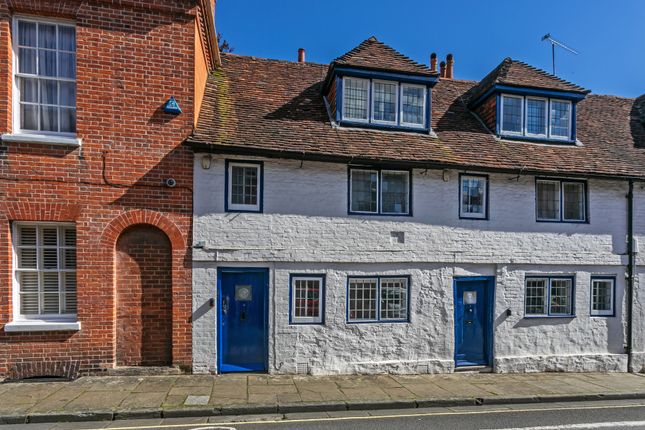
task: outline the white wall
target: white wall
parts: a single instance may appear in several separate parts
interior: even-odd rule
[[[271,267],[270,367],[272,372],[294,372],[296,363],[307,363],[313,373],[449,371],[453,368],[453,332],[452,277],[458,275],[496,275],[495,328],[495,369],[499,371],[572,370],[626,370],[623,341],[624,326],[622,308],[615,317],[593,318],[589,316],[589,277],[593,274],[611,274],[617,276],[617,300],[622,304],[624,293],[626,210],[626,183],[589,180],[590,223],[582,224],[535,222],[535,177],[497,174],[490,175],[490,220],[458,220],[458,171],[451,171],[444,183],[441,171],[413,170],[413,217],[347,216],[347,165],[264,159],[264,214],[224,213],[224,157],[216,157],[208,171],[201,168],[201,154],[195,156],[194,243],[204,242],[204,249],[194,249],[194,371],[215,371],[216,355],[215,311],[203,308],[205,303],[216,294],[216,268],[237,265]],[[345,324],[346,276],[353,274],[411,274],[411,324]],[[574,275],[576,280],[576,318],[526,320],[523,315],[525,273]],[[294,272],[311,272],[327,274],[326,322],[325,326],[296,326],[288,324],[288,275]],[[405,231],[405,244],[392,243],[391,232]],[[510,308],[513,315],[505,317],[505,309]]]

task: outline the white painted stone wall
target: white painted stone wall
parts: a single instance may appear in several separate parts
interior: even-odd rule
[[[623,304],[625,280],[626,184],[621,182],[589,180],[590,224],[539,223],[535,221],[535,177],[497,174],[490,175],[490,220],[458,220],[458,171],[451,171],[444,182],[441,171],[413,170],[413,217],[347,216],[347,165],[264,159],[264,214],[224,213],[224,157],[216,156],[209,170],[201,168],[201,153],[195,157],[194,243],[204,242],[204,249],[194,249],[193,297],[194,311],[193,359],[195,372],[216,371],[216,311],[207,307],[208,300],[216,295],[216,267],[255,266],[271,268],[270,297],[270,373],[295,373],[298,364],[307,364],[311,373],[446,372],[454,368],[453,276],[475,275],[496,276],[494,320],[494,368],[500,372],[558,370],[626,370]],[[406,324],[346,324],[345,317],[347,275],[411,275],[411,322]],[[524,275],[529,274],[575,275],[575,318],[524,319]],[[324,326],[288,325],[289,272],[326,274],[326,317]],[[620,305],[615,317],[589,317],[590,275],[609,274],[617,277],[617,300]],[[405,232],[403,245],[391,240],[392,232]]]
[[[635,226],[634,226],[637,248],[638,252],[636,256],[636,273],[634,293],[633,343],[632,370],[640,372],[645,372],[645,184],[637,183],[634,188],[635,202]]]

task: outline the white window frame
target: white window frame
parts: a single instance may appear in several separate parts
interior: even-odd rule
[[[298,275],[291,277],[291,283],[290,287],[291,295],[291,324],[322,324],[324,311],[324,293],[325,281],[324,276],[318,275]],[[296,307],[296,294],[295,285],[297,281],[319,281],[319,298],[318,315],[314,317],[299,317],[295,315]]]
[[[525,107],[526,112],[524,120],[525,125],[524,126],[527,138],[528,137],[548,138],[549,127],[550,126],[549,121],[550,103],[548,98],[537,97],[531,96],[527,96],[524,101]],[[544,133],[540,134],[529,133],[528,128],[528,100],[536,100],[544,102],[545,106],[545,124]]]
[[[361,78],[346,76],[343,77],[342,96],[342,119],[346,121],[356,122],[361,123],[369,123],[371,116],[371,84],[370,79]],[[346,102],[347,94],[346,88],[349,81],[360,81],[367,82],[367,89],[366,112],[366,116],[364,119],[360,118],[351,118],[346,116],[345,112],[347,104]]]
[[[459,210],[461,218],[486,219],[488,214],[488,177],[483,175],[461,175],[459,183],[460,188],[459,197]],[[484,181],[483,194],[483,211],[481,214],[477,213],[465,212],[463,208],[463,180],[475,179]]]
[[[353,324],[362,323],[405,323],[410,321],[411,289],[411,284],[410,277],[405,275],[393,275],[391,276],[349,276],[347,280],[347,288],[346,292],[347,296],[346,304],[347,308],[347,323]],[[358,318],[351,318],[351,299],[350,290],[352,281],[373,281],[376,285],[376,293],[375,291],[376,302],[375,313],[376,319]],[[383,318],[381,315],[381,294],[382,290],[381,281],[400,281],[405,284],[406,292],[406,297],[405,318]]]
[[[18,240],[19,234],[18,229],[25,226],[30,227],[73,227],[76,231],[76,225],[72,223],[34,222],[14,222],[12,225],[12,254],[13,261],[12,265],[13,301],[13,321],[17,323],[24,322],[28,323],[49,322],[54,324],[67,322],[74,323],[77,321],[77,313],[57,314],[44,314],[22,315],[20,307],[20,285],[18,273],[25,270],[18,270],[18,264],[19,258],[18,251],[19,245]],[[42,245],[40,243],[40,235],[37,231],[36,237],[37,261],[37,269],[32,270],[41,274],[41,259],[39,250]],[[78,267],[74,269],[63,269],[57,268],[55,272],[59,274],[63,272],[70,273],[78,273]],[[56,233],[59,241],[56,248],[60,252],[60,234]],[[78,250],[78,244],[74,249]],[[77,300],[78,298],[78,286],[77,288]],[[60,283],[59,285],[59,295],[60,293]],[[14,330],[17,331],[26,331],[24,330]],[[39,293],[39,302],[40,300],[40,291]]]
[[[525,277],[524,286],[524,316],[527,318],[542,318],[546,317],[565,318],[571,318],[575,317],[575,278],[570,276],[536,276],[533,275]],[[546,281],[545,300],[545,305],[544,309],[546,313],[536,314],[526,312],[527,304],[527,281]],[[570,282],[569,300],[570,298],[570,313],[551,313],[551,300],[553,284],[553,281],[566,281]]]
[[[402,83],[399,85],[400,99],[400,112],[399,110],[400,125],[403,126],[417,128],[425,128],[426,126],[427,92],[427,86],[412,84]],[[406,87],[418,88],[422,89],[423,97],[423,109],[422,124],[405,122],[403,119],[404,118],[403,111],[403,89]]]
[[[572,102],[569,100],[558,99],[554,98],[550,98],[548,105],[548,128],[549,138],[555,140],[571,141],[572,120],[573,109]],[[552,132],[551,116],[552,104],[553,102],[557,102],[564,103],[569,105],[568,114],[568,123],[567,136],[553,135]]]
[[[502,94],[500,100],[500,129],[501,134],[513,136],[523,136],[525,129],[525,114],[524,97],[520,96],[513,95],[507,94]],[[521,121],[521,129],[519,132],[515,131],[511,131],[505,130],[504,125],[504,98],[510,98],[519,99],[521,103],[521,113],[520,117]]]
[[[390,80],[373,79],[371,82],[371,91],[370,118],[372,123],[376,124],[389,125],[393,125],[395,126],[399,124],[399,96],[400,86],[398,82]],[[375,86],[377,83],[391,85],[395,86],[395,110],[394,108],[395,117],[394,121],[377,120],[374,116],[375,111],[374,106],[376,97],[374,97],[375,91]]]
[[[261,212],[262,189],[263,185],[262,164],[257,163],[229,160],[226,173],[227,177],[227,211]],[[257,185],[256,189],[257,194],[256,199],[256,204],[232,204],[232,196],[233,178],[232,171],[233,167],[255,168],[257,171]]]
[[[19,21],[57,25],[62,25],[77,28],[75,21],[71,20],[34,17],[35,16],[16,14],[12,20],[12,71],[11,80],[12,78],[13,100],[12,106],[13,112],[13,133],[20,135],[28,135],[48,137],[54,137],[75,138],[78,133],[72,132],[58,132],[42,130],[23,130],[20,126],[20,90],[17,77],[40,79],[54,80],[58,82],[75,82],[77,92],[78,76],[74,79],[57,77],[42,77],[37,75],[21,74],[18,71],[19,40],[18,29],[18,23]],[[78,69],[78,44],[75,52],[77,61],[77,73]],[[78,114],[78,100],[76,100],[76,109]],[[57,42],[56,54],[59,50]],[[41,105],[39,100],[38,106]],[[40,115],[38,120],[40,123]]]
[[[590,286],[590,316],[615,316],[615,298],[616,278],[611,276],[592,276]],[[611,306],[610,310],[594,310],[594,298],[593,291],[595,282],[610,282],[610,290]]]

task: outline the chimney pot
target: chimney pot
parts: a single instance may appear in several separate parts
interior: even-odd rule
[[[446,64],[443,60],[441,63],[440,61],[440,78],[446,78]]]
[[[445,76],[446,74],[446,79],[453,79],[454,75],[454,59],[453,54],[448,54],[446,60],[446,71]]]
[[[304,63],[305,61],[305,49],[303,48],[299,48],[298,51],[298,62],[300,63]]]
[[[433,52],[430,56],[430,69],[433,71],[437,71],[437,54]]]

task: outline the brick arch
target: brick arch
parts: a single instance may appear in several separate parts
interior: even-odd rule
[[[148,224],[157,227],[167,235],[172,245],[173,251],[185,249],[186,243],[181,232],[174,222],[158,212],[147,210],[132,210],[122,214],[115,218],[107,225],[103,231],[100,244],[113,248],[122,232],[129,227],[138,224]]]

